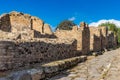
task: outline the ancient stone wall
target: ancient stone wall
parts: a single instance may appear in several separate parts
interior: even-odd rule
[[[55,35],[59,38],[63,39],[63,38],[67,39],[71,39],[72,38],[77,40],[77,50],[82,51],[83,54],[86,54],[90,52],[91,51],[97,51],[101,50],[101,40],[100,35],[101,37],[99,28],[90,28],[85,25],[84,24],[83,22],[80,26],[81,27],[74,26],[73,29],[68,31],[64,30],[57,30],[55,33]],[[96,47],[98,48],[95,48]]]
[[[113,32],[109,31],[107,36],[107,40],[108,44],[107,46],[108,48],[112,48],[116,46],[117,46],[117,39]]]
[[[25,17],[24,14],[15,12],[11,12],[9,15],[10,19],[11,27],[12,30],[10,31],[13,32],[24,31],[24,29],[32,27],[30,25],[30,15],[29,17]]]
[[[107,48],[108,42],[107,41],[107,37],[108,31],[107,27],[104,26],[99,28],[102,30],[100,31],[101,37],[101,48],[102,50],[106,48]]]
[[[98,28],[96,28],[90,27],[90,51],[100,51],[102,47],[101,46],[101,35],[100,31],[102,31]]]
[[[16,69],[20,67],[24,67],[30,65],[28,66],[34,65],[38,63],[43,63],[56,60],[64,59],[72,57],[77,56],[79,55],[76,49],[76,40],[72,39],[70,40],[48,39],[37,39],[32,41],[27,40],[23,41],[25,40],[12,41],[14,40],[8,41],[4,41],[6,40],[0,41],[0,70]]]
[[[64,59],[72,57],[77,56],[84,54],[85,55],[92,51],[100,51],[106,48],[110,48],[115,46],[117,45],[116,42],[117,42],[116,38],[112,32],[111,33],[109,32],[108,31],[106,27],[88,27],[88,25],[83,22],[81,23],[79,27],[75,26],[74,26],[72,30],[57,30],[57,31],[53,33],[49,25],[44,23],[43,21],[35,17],[31,16],[30,15],[17,12],[11,12],[11,13],[3,15],[0,18],[0,70],[5,70],[17,68],[22,67],[29,66],[33,65],[37,63],[42,63],[57,60]]]
[[[9,14],[4,14],[0,16],[0,30],[2,30],[6,32],[10,32],[11,31],[11,27],[10,18]]]
[[[28,28],[32,30],[32,29],[40,32],[40,33],[44,32],[42,30],[43,25],[44,25],[43,21],[36,17],[30,16],[30,15],[17,12],[11,12],[10,14],[9,12],[10,21],[12,29],[12,32],[24,31],[24,29]]]
[[[76,28],[72,30],[58,30],[55,32],[55,36],[57,36],[57,38],[65,40],[64,39],[70,40],[68,39],[76,39],[77,41],[77,49],[78,51],[82,51],[82,31],[75,30],[78,28]],[[74,27],[76,27],[75,25]],[[77,35],[78,34],[80,35]],[[81,53],[80,52],[80,54],[81,54]]]
[[[31,25],[32,23],[31,27],[32,29],[37,31],[41,33],[44,33],[43,27],[44,25],[43,21],[36,17],[32,17],[31,20],[32,20]]]
[[[45,34],[49,34],[49,35],[53,34],[51,28],[49,24],[44,24],[43,28],[44,30],[43,34],[44,33]]]
[[[78,44],[82,43],[81,44],[83,45],[78,46],[82,48],[81,51],[82,49],[82,54],[88,54],[90,51],[90,31],[88,26],[83,22],[81,22],[80,25],[79,29],[77,30],[81,32],[82,32],[82,36],[77,38],[79,40],[81,37],[82,41],[81,39],[80,42]],[[78,33],[77,35],[79,35]]]
[[[25,30],[28,29],[34,30],[40,32],[41,34],[45,32],[45,33],[49,34],[53,34],[52,33],[50,26],[45,24],[44,26],[44,22],[40,19],[36,17],[32,16],[28,15],[30,14],[25,14],[18,12],[12,11],[14,12],[7,13],[9,14],[4,14],[0,16],[0,29],[7,32],[19,32],[20,30],[20,32]]]
[[[113,36],[110,32],[109,34],[107,28],[103,26],[104,27],[95,27],[97,28],[93,27],[88,27],[84,22],[80,24],[80,27],[74,26],[72,30],[57,30],[55,33],[55,35],[59,38],[64,39],[62,38],[66,39],[70,39],[72,38],[77,40],[77,50],[79,50],[83,53],[81,54],[86,54],[92,51],[92,52],[95,51],[100,51],[105,49],[108,48],[109,45],[116,46],[116,42],[117,42],[115,37],[113,33]]]

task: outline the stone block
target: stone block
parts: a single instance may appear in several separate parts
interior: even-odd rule
[[[31,74],[32,78],[32,80],[40,80],[44,78],[45,78],[45,74],[43,70],[43,68],[39,68],[37,69],[33,69],[26,71]]]
[[[28,73],[26,72],[28,71],[18,71],[20,72],[11,73],[8,77],[9,79],[14,80],[32,80],[32,78],[30,74]]]

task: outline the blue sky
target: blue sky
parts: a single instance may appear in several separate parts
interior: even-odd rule
[[[79,22],[84,21],[88,23],[90,23],[98,21],[102,19],[111,19],[120,20],[120,0],[0,0],[0,14],[5,13],[7,13],[11,11],[15,11],[22,12],[30,14],[34,16],[38,16],[40,18],[46,22],[44,23],[49,23],[52,27],[56,27],[62,20],[68,19],[72,20],[77,24],[79,24]]]

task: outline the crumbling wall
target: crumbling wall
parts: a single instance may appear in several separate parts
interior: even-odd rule
[[[37,31],[41,33],[44,33],[44,29],[43,28],[44,22],[38,18],[36,17],[31,17],[31,27],[32,29]]]
[[[88,27],[82,24],[85,24],[83,23],[79,26],[82,26],[78,28],[77,26],[74,26],[72,30],[57,30],[55,33],[55,34],[58,38],[65,39],[72,39],[70,38],[75,39],[77,40],[77,50],[81,52],[78,54],[87,54],[90,50],[89,46],[90,44],[90,34],[89,27]]]
[[[25,14],[18,12],[12,11],[14,12],[11,12],[7,14],[1,15],[0,20],[0,30],[7,32],[20,34],[22,37],[23,35],[24,39],[26,34],[26,38],[28,36],[32,38],[38,38],[42,37],[40,38],[45,37],[43,38],[47,37],[45,38],[53,37],[53,33],[49,25],[48,24],[44,24],[44,22],[40,19],[36,17],[32,16],[28,15],[30,14]],[[32,36],[29,35],[33,34],[32,35]]]
[[[30,16],[30,15],[17,12],[12,12],[8,15],[10,15],[10,21],[12,28],[12,32],[24,31],[24,29],[28,28],[32,30],[32,29],[40,32],[40,33],[44,32],[42,30],[43,25],[44,25],[43,21],[36,17]]]
[[[17,12],[11,12],[11,13],[3,15],[0,18],[0,63],[0,70],[5,70],[17,68],[22,67],[24,67],[28,65],[33,65],[37,63],[41,63],[44,62],[58,60],[72,57],[77,56],[84,54],[84,55],[89,53],[91,51],[100,51],[104,49],[104,48],[108,48],[113,47],[117,45],[116,43],[117,41],[115,36],[114,33],[108,33],[108,31],[106,27],[96,27],[98,28],[92,27],[87,27],[89,26],[85,23],[83,21],[80,25],[80,27],[74,26],[72,30],[57,30],[54,34],[52,31],[49,25],[44,23],[43,21],[35,17],[31,16],[30,15]],[[45,39],[40,39],[40,38],[44,38]],[[52,38],[54,39],[49,39]]]
[[[0,16],[0,30],[4,32],[1,33],[7,32],[7,34],[8,36],[10,32],[11,35],[11,33],[13,34],[17,34],[21,37],[18,38],[24,39],[22,38],[26,39],[41,38],[57,38],[53,33],[51,28],[50,25],[46,24],[44,24],[44,22],[40,19],[36,17],[32,16],[31,16],[28,14],[24,14],[20,12],[12,11],[14,12],[7,13],[9,14],[4,14]],[[6,36],[5,38],[9,38],[9,39],[11,38]],[[17,35],[13,37],[15,37],[16,40]]]
[[[25,40],[13,41],[14,40],[10,41],[0,41],[0,70],[16,69],[20,67],[22,67],[34,65],[38,63],[43,63],[56,60],[64,59],[80,55],[77,53],[76,46],[76,40],[72,39],[73,40],[67,40],[51,39],[37,39],[32,41],[28,40],[24,41]]]
[[[25,17],[24,14],[16,12],[12,12],[8,15],[10,15],[9,18],[10,16],[10,20],[12,31],[12,32],[25,31],[23,30],[29,27],[30,28],[31,27],[30,24],[30,17]]]
[[[9,14],[4,14],[0,16],[0,30],[2,30],[6,32],[10,32],[11,31],[11,27],[10,18]]]
[[[68,39],[73,39],[77,40],[77,44],[76,47],[77,45],[77,50],[81,52],[82,50],[82,31],[78,31],[78,30],[77,26],[73,26],[75,27],[71,30],[58,30],[54,33],[57,38],[65,40],[64,39],[70,40]],[[79,54],[81,54],[80,52]],[[77,35],[78,34],[80,35]]]
[[[91,51],[100,51],[105,49],[109,47],[108,46],[111,44],[112,46],[116,46],[116,39],[114,35],[111,35],[111,38],[109,33],[109,38],[108,35],[107,37],[108,33],[107,27],[103,26],[104,27],[88,27],[88,25],[86,25],[83,21],[80,25],[80,27],[74,26],[72,30],[57,30],[55,33],[55,34],[58,38],[65,39],[70,39],[72,38],[77,40],[77,50],[79,50],[83,53],[81,54],[86,54],[90,52]]]
[[[100,31],[101,35],[101,42],[102,50],[107,48],[108,42],[107,41],[107,37],[108,31],[107,27],[103,26],[98,28],[100,28],[102,30]]]
[[[117,39],[113,32],[111,31],[109,31],[107,37],[107,39],[108,43],[107,48],[112,48],[116,46],[117,46]]]
[[[98,28],[90,27],[90,51],[100,51],[101,49],[101,35],[100,31],[102,31]]]
[[[49,35],[53,34],[52,30],[49,24],[44,24],[43,29],[44,30],[43,33],[45,34],[49,34]]]
[[[14,12],[11,12],[8,14],[1,15],[0,20],[0,29],[4,31],[11,32],[25,31],[23,30],[27,28],[28,28],[32,30],[32,29],[37,31],[41,33],[43,32],[43,28],[44,22],[40,19],[36,17],[31,16],[27,14],[25,14],[18,12],[12,11]]]
[[[80,29],[79,27],[78,31],[82,32],[82,36],[76,39],[80,40],[79,39],[81,38],[82,39],[81,42],[82,45],[79,47],[83,48],[80,50],[82,50],[82,54],[88,54],[90,51],[90,32],[89,28],[87,24],[84,23],[86,22],[81,22],[80,25]],[[79,35],[78,33],[77,35]],[[80,44],[79,42],[78,44]]]

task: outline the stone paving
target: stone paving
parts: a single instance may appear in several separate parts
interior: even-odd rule
[[[62,72],[58,75],[54,77],[47,79],[50,80],[120,80],[120,75],[119,77],[120,73],[120,48],[118,48],[118,49],[106,52],[104,54],[94,58],[86,61],[87,62],[80,63],[76,66],[72,68]]]

